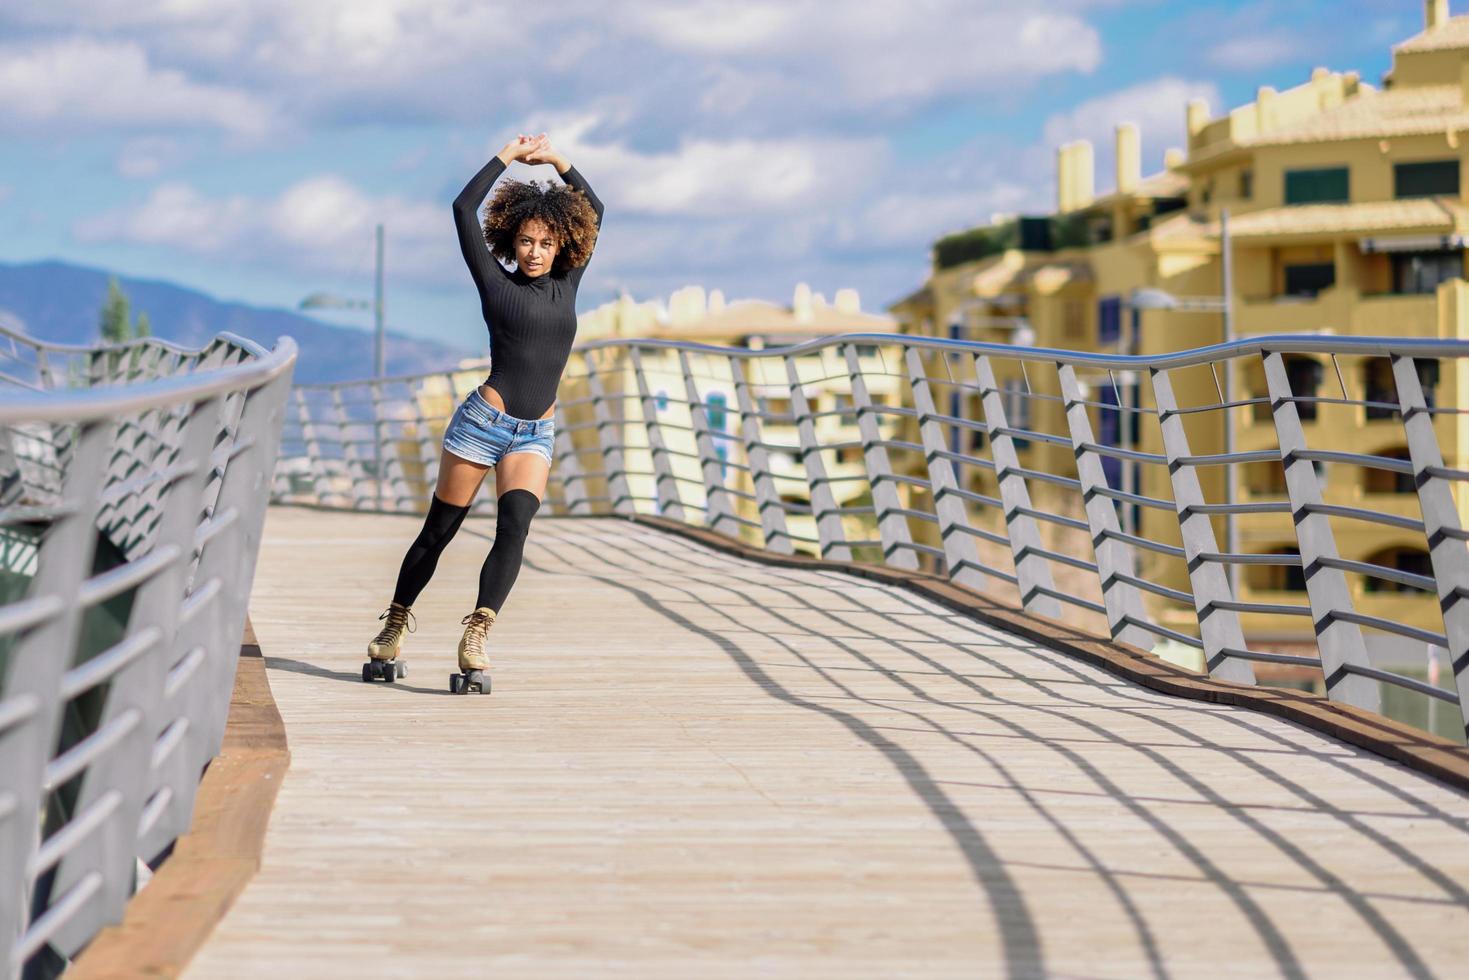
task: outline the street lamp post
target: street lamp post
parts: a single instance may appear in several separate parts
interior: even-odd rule
[[[373,413],[376,496],[378,509],[382,511],[383,503],[382,446],[383,438],[381,417],[378,407],[378,391],[376,380],[385,376],[385,321],[384,276],[385,234],[384,224],[376,225],[376,253],[373,300],[343,297],[334,294],[322,292],[313,293],[302,299],[298,305],[302,309],[333,308],[356,309],[371,309],[374,314],[375,337],[374,348],[374,378],[372,406]]]

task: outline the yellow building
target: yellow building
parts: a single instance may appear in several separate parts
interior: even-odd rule
[[[1071,350],[1156,353],[1201,347],[1224,340],[1223,316],[1131,307],[1127,299],[1138,289],[1160,290],[1178,297],[1220,297],[1224,287],[1221,234],[1225,208],[1231,246],[1233,335],[1289,334],[1459,338],[1469,337],[1469,298],[1464,279],[1464,246],[1469,230],[1469,188],[1460,136],[1469,130],[1469,17],[1449,17],[1444,0],[1428,0],[1424,31],[1393,47],[1393,68],[1376,87],[1355,74],[1316,69],[1305,83],[1282,92],[1262,86],[1253,101],[1213,120],[1202,101],[1184,107],[1189,145],[1167,154],[1162,171],[1142,176],[1137,127],[1119,120],[1115,145],[1117,188],[1096,196],[1091,145],[1081,140],[1058,149],[1057,210],[1050,215],[1006,218],[935,242],[932,272],[923,287],[891,307],[905,332]],[[1299,406],[1310,446],[1402,458],[1407,452],[1401,420],[1390,408],[1326,403]],[[1395,403],[1396,393],[1387,359],[1291,356],[1285,363],[1295,395]],[[1326,503],[1418,518],[1418,503],[1409,477],[1342,464],[1317,464]],[[1056,370],[995,360],[996,382],[1013,391],[1011,426],[1064,436],[1067,426],[1061,403],[1017,394],[1059,395]],[[1422,535],[1345,519],[1332,522],[1341,556],[1427,575]],[[1353,573],[1348,578],[1357,610],[1437,632],[1443,625],[1433,596]],[[1241,617],[1248,641],[1258,650],[1314,651],[1309,618],[1251,613]],[[1305,605],[1300,569],[1248,565],[1240,571],[1242,600]],[[1239,551],[1283,553],[1295,544],[1289,513],[1241,515],[1234,533]],[[1241,466],[1237,499],[1245,503],[1284,499],[1284,474],[1279,462]],[[1273,449],[1278,443],[1268,404],[1235,409],[1236,450]],[[1076,476],[1069,444],[1019,440],[1020,466],[1047,473]],[[1173,499],[1164,467],[1113,464],[1108,479],[1150,498]],[[1439,404],[1459,404],[1469,373],[1419,361],[1424,390]],[[1103,374],[1081,379],[1093,399],[1114,403],[1118,396],[1153,405],[1148,382]],[[1422,644],[1368,631],[1369,653],[1379,662],[1424,662]],[[1181,560],[1140,553],[1142,576],[1183,592],[1190,588]],[[1219,400],[1208,368],[1181,370],[1174,382],[1186,406]],[[1167,511],[1122,508],[1146,537],[1178,542],[1177,518]],[[1469,458],[1469,428],[1447,416],[1435,421],[1450,468]],[[1151,616],[1170,628],[1198,635],[1193,608],[1148,595]],[[1259,357],[1238,361],[1231,397],[1244,400],[1267,394]],[[1188,428],[1193,454],[1223,451],[1222,411]],[[1029,480],[1038,508],[1082,518],[1077,495]],[[1073,554],[1089,553],[1087,534],[1057,524],[1041,528],[1048,549]],[[942,412],[982,419],[977,392],[954,390]],[[964,486],[977,495],[998,497],[993,475],[977,468],[966,473]],[[1226,499],[1222,466],[1198,470],[1208,500]],[[1136,436],[1138,450],[1162,453],[1157,421],[1144,420]],[[972,505],[969,513],[976,526],[1004,529],[999,507]],[[1092,413],[1099,440],[1119,443],[1114,413]],[[1099,590],[1080,573],[1066,585],[1099,602]],[[935,528],[914,522],[914,534],[935,545]],[[956,369],[929,357],[928,374]],[[924,460],[907,459],[910,474],[922,475]],[[1214,529],[1222,550],[1227,537],[1220,517]],[[1003,548],[984,553],[998,563],[1009,559]],[[984,444],[975,433],[967,450]]]

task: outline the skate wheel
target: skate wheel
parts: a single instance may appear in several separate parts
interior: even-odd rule
[[[370,682],[372,679],[374,668],[373,662],[369,661],[363,665],[362,672],[362,682]]]
[[[449,682],[449,688],[451,693],[456,694],[460,693],[463,680],[463,676],[457,673],[450,675]]]
[[[406,676],[406,663],[402,661],[394,661],[396,668],[396,675],[398,678],[402,678]]]
[[[388,683],[395,682],[397,675],[397,667],[395,661],[383,661],[380,666],[380,671],[382,679]]]
[[[461,693],[473,693],[488,694],[490,687],[489,677],[481,670],[470,670],[464,674],[464,678],[461,687]]]

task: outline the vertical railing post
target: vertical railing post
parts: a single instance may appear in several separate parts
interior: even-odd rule
[[[1208,670],[1212,677],[1244,684],[1254,684],[1254,672],[1248,661],[1229,655],[1229,651],[1246,649],[1237,611],[1218,604],[1233,602],[1226,566],[1208,557],[1218,552],[1210,516],[1198,510],[1205,502],[1195,467],[1183,461],[1192,454],[1168,370],[1152,369],[1151,378],[1179,525],[1183,550]]]
[[[1264,354],[1264,368],[1299,551],[1328,697],[1376,712],[1380,710],[1381,693],[1377,681],[1347,672],[1345,665],[1370,666],[1360,625],[1336,614],[1353,612],[1353,603],[1344,571],[1322,563],[1339,557],[1329,517],[1320,511],[1323,496],[1313,461],[1300,456],[1308,447],[1281,352],[1269,351]]]
[[[1042,546],[1039,530],[1033,517],[1024,512],[1032,509],[1029,493],[1010,431],[1003,395],[997,384],[988,355],[978,354],[975,358],[976,378],[989,435],[990,448],[1000,493],[1022,606],[1028,612],[1053,618],[1061,617],[1060,602],[1053,596],[1055,589],[1047,560],[1036,551]]]
[[[1119,576],[1136,577],[1136,563],[1132,547],[1120,538],[1121,529],[1116,506],[1113,500],[1101,492],[1109,487],[1098,451],[1084,397],[1073,364],[1058,364],[1059,381],[1072,444],[1110,632],[1113,639],[1149,649],[1153,646],[1153,637],[1134,623],[1146,622],[1146,612],[1142,597],[1137,587],[1123,580]],[[1123,466],[1131,466],[1131,460],[1123,460]],[[1132,420],[1124,418],[1123,425],[1130,425]]]
[[[947,575],[955,583],[979,590],[985,586],[984,576],[996,574],[979,561],[977,549],[972,535],[963,498],[958,492],[959,482],[954,468],[948,457],[941,424],[935,417],[937,413],[930,383],[918,347],[906,347],[905,357],[929,479],[929,487],[944,553]],[[1003,576],[996,576],[997,580],[1004,581]]]
[[[706,498],[705,520],[710,529],[737,539],[740,525],[734,520],[734,508],[727,488],[721,462],[717,456],[707,410],[695,379],[687,351],[679,350],[679,358],[695,441],[696,451],[701,469]]]
[[[655,397],[651,394],[643,364],[641,349],[635,345],[630,347],[630,356],[634,372],[655,481],[655,496],[659,513],[674,520],[682,521],[686,520],[672,463],[657,416],[658,410]]]
[[[809,499],[816,525],[821,557],[841,561],[852,561],[851,549],[845,542],[845,535],[842,522],[821,455],[821,447],[817,439],[812,412],[801,381],[796,356],[785,355],[784,360],[788,381],[793,414],[796,420],[799,442],[799,453],[807,476]]]
[[[863,375],[856,345],[848,343],[841,346],[849,377],[856,419],[863,445],[863,456],[885,563],[895,567],[916,570],[919,566],[916,552],[910,547],[912,540],[906,515],[902,513],[902,505],[881,431],[881,415],[874,410],[870,393]]]
[[[362,486],[366,476],[365,466],[361,458],[357,444],[349,435],[349,421],[340,387],[334,385],[330,389],[339,441],[343,454],[343,460],[348,476],[348,490],[350,505],[353,509],[361,509],[368,491]]]
[[[731,371],[741,423],[741,437],[749,470],[765,548],[776,553],[790,554],[794,551],[793,542],[788,533],[784,511],[769,464],[769,455],[763,441],[763,432],[754,398],[751,394],[746,369],[756,362],[747,359],[731,360]]]
[[[1469,589],[1469,555],[1449,481],[1441,473],[1445,464],[1413,356],[1392,355],[1392,365],[1437,594],[1466,738],[1469,737],[1469,599],[1462,590]]]
[[[599,374],[595,366],[592,350],[583,354],[588,373],[588,380],[601,453],[604,480],[613,513],[631,515],[636,512],[627,478],[622,439],[623,412],[619,410],[614,418]]]
[[[84,609],[78,597],[92,567],[97,535],[95,524],[106,461],[115,428],[115,421],[81,423],[69,466],[62,479],[61,509],[40,540],[34,575],[27,591],[27,600],[49,606],[45,620],[18,634],[5,660],[0,689],[9,704],[20,706],[21,720],[9,719],[0,746],[0,769],[9,792],[0,794],[7,815],[0,817],[0,963],[9,971],[14,970],[16,945],[28,922],[33,881],[28,867],[39,846],[43,806],[42,786],[44,770],[57,746],[62,717],[61,681],[75,659]]]

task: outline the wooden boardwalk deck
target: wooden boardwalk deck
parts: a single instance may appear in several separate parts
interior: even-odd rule
[[[263,867],[190,968],[189,977],[517,977],[1452,976],[1469,962],[1469,797],[1387,761],[1259,713],[1160,695],[982,626],[909,593],[840,574],[756,565],[622,519],[535,519],[520,580],[491,635],[494,695],[450,697],[445,682],[493,524],[468,521],[417,606],[406,679],[393,686],[360,682],[360,662],[417,519],[272,509],[251,611],[293,752],[268,833]]]

